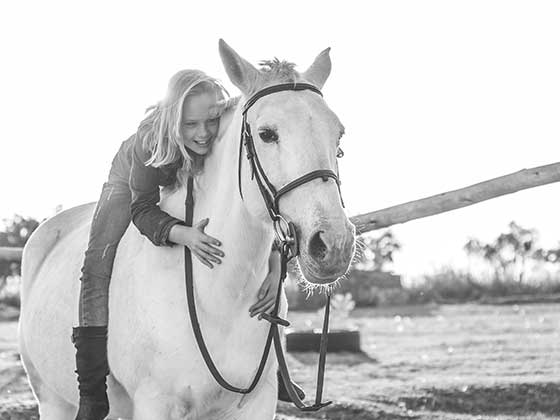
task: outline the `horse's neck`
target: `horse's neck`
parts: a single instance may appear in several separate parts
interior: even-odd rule
[[[195,178],[194,191],[194,209],[193,224],[207,217],[210,221],[204,232],[221,241],[225,255],[220,265],[213,264],[215,268],[211,270],[197,263],[193,272],[198,294],[206,307],[225,305],[233,309],[245,306],[256,297],[256,292],[260,286],[268,270],[268,260],[272,238],[272,233],[262,222],[251,217],[244,205],[239,193],[237,181],[237,160],[241,119],[240,110],[232,111],[232,115],[226,115],[223,121],[227,126],[214,145],[212,153],[205,161],[203,173]],[[184,203],[185,190],[173,194],[172,198],[177,195],[182,198],[178,201]],[[184,214],[184,205],[181,204],[182,210]]]

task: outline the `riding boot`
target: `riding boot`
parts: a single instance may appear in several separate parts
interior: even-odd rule
[[[76,372],[78,377],[80,401],[76,420],[100,420],[105,419],[109,412],[109,404],[107,394],[106,377],[109,373],[107,354],[107,326],[96,326],[92,327],[77,327],[73,328],[72,340],[76,348]]]
[[[278,385],[278,400],[286,402],[293,402],[289,395],[285,385],[283,379],[279,370],[277,371]],[[303,389],[292,380],[292,384],[299,398],[302,400],[305,398],[305,393]]]

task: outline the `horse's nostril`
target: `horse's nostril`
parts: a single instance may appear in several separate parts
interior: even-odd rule
[[[321,238],[321,234],[324,234],[324,231],[318,230],[312,237],[309,243],[309,253],[312,258],[319,261],[324,260],[327,254],[327,250],[328,250],[327,246]]]

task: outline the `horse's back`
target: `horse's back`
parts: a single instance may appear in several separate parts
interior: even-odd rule
[[[42,223],[33,233],[27,242],[23,251],[22,262],[22,280],[21,287],[22,303],[24,304],[26,296],[32,287],[37,275],[50,252],[56,247],[71,233],[81,228],[86,230],[90,223],[95,206],[94,202],[85,204],[61,212]]]

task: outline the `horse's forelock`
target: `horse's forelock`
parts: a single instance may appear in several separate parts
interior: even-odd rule
[[[280,83],[297,82],[302,80],[300,73],[295,70],[295,64],[284,60],[281,60],[275,57],[271,60],[263,60],[259,62],[259,71],[257,79],[251,84],[252,88],[248,94],[251,95],[268,86]]]

